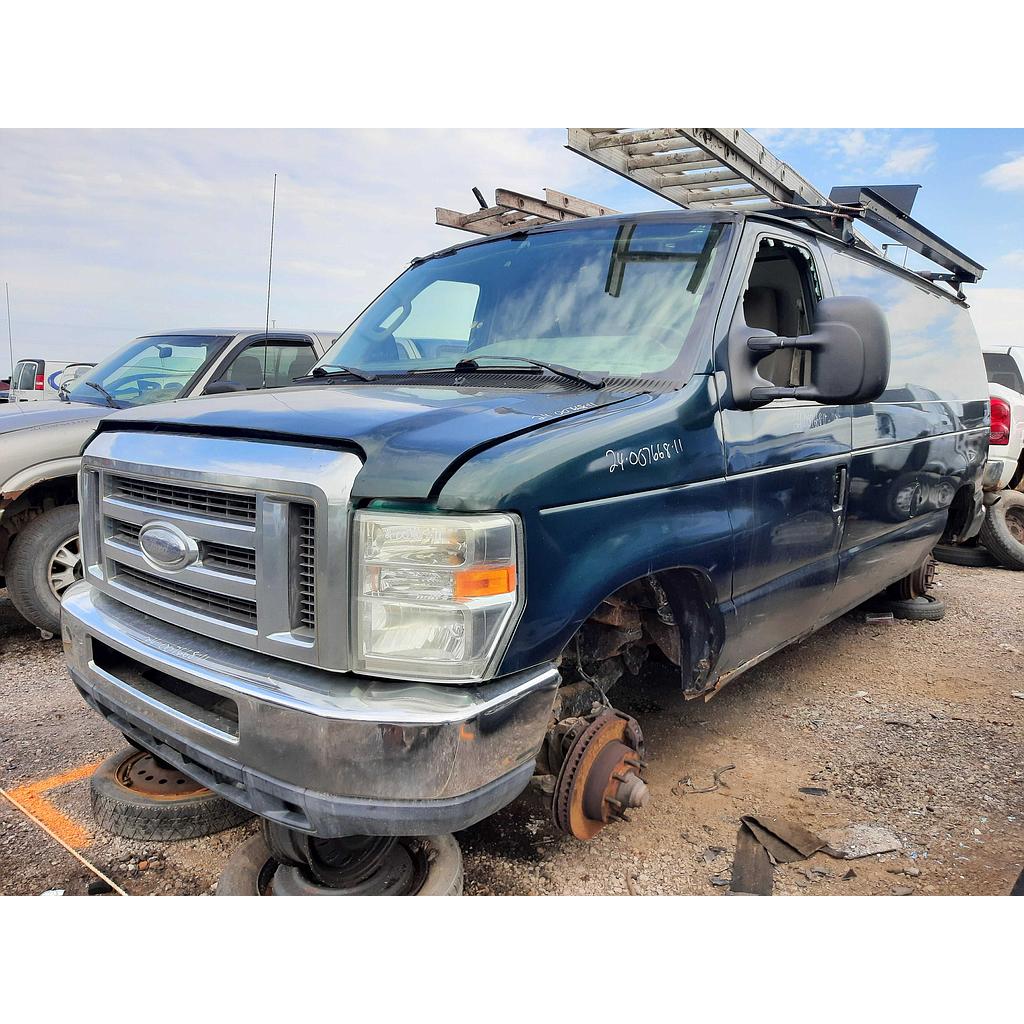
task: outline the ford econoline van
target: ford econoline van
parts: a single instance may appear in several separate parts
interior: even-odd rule
[[[711,209],[582,219],[485,238],[417,260],[360,315],[299,386],[134,410],[105,417],[84,455],[81,484],[84,579],[64,596],[64,641],[72,677],[88,702],[141,748],[264,819],[264,855],[253,871],[283,862],[356,888],[393,852],[392,839],[461,830],[511,801],[535,774],[548,776],[553,822],[583,840],[647,802],[640,725],[614,708],[617,693],[654,661],[672,668],[686,697],[708,697],[744,670],[872,598],[927,602],[935,542],[969,538],[980,526],[989,416],[985,367],[966,304],[950,291],[828,231],[828,221]]]

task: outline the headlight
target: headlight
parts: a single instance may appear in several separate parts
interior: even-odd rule
[[[520,608],[519,568],[520,550],[518,519],[506,514],[453,516],[361,511],[356,513],[356,565],[353,662],[355,670],[394,678],[483,679],[499,646],[506,640]]]

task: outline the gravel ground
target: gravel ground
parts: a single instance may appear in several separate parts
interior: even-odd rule
[[[460,835],[466,859],[467,894],[713,894],[726,892],[739,818],[745,813],[786,818],[822,835],[858,823],[884,826],[899,836],[902,851],[847,862],[820,854],[775,870],[776,894],[1007,894],[1024,863],[1024,701],[1011,694],[1024,688],[1024,573],[940,566],[939,579],[948,614],[941,623],[867,623],[853,614],[746,673],[710,702],[682,702],[669,681],[654,674],[613,691],[617,704],[637,717],[647,738],[651,803],[629,823],[608,828],[589,844],[556,835],[547,823],[546,798],[536,788],[492,818]],[[0,775],[7,790],[96,762],[123,744],[121,737],[84,706],[65,674],[59,641],[43,642],[19,621],[0,590]],[[229,853],[255,826],[251,824],[193,842],[138,844],[92,828],[86,778],[48,791],[47,800],[92,836],[83,853],[131,893],[209,894]],[[0,893],[85,892],[90,874],[5,802],[0,800]],[[733,765],[716,792],[696,794],[726,765]]]

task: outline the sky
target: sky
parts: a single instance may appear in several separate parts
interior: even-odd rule
[[[0,131],[0,281],[9,283],[15,359],[30,356],[95,362],[139,334],[181,327],[249,327],[264,323],[273,175],[278,174],[271,317],[277,326],[341,330],[415,257],[471,237],[434,224],[435,205],[469,212],[477,207],[470,188],[507,188],[541,196],[546,186],[629,212],[668,205],[647,191],[564,149],[565,129],[377,129],[311,130]],[[982,284],[966,289],[983,343],[1024,343],[1024,130],[834,129],[749,129],[776,154],[825,193],[836,184],[921,183],[913,216],[988,268]],[[10,372],[6,330],[0,330],[0,377]],[[927,266],[914,255],[908,265]]]

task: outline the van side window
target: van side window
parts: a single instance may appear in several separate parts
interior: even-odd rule
[[[984,363],[979,357],[979,344],[968,310],[953,299],[911,279],[899,270],[881,266],[866,257],[823,244],[835,294],[865,297],[875,302],[886,314],[891,340],[891,362],[888,391],[879,399],[884,402],[954,401],[965,394],[987,394]]]
[[[810,334],[815,304],[821,299],[820,286],[812,255],[807,249],[778,239],[766,238],[761,241],[747,280],[743,298],[743,313],[746,326],[765,329],[781,337],[795,337]],[[800,386],[810,383],[810,353],[792,349],[784,349],[772,353],[758,364],[758,374],[778,386]]]

